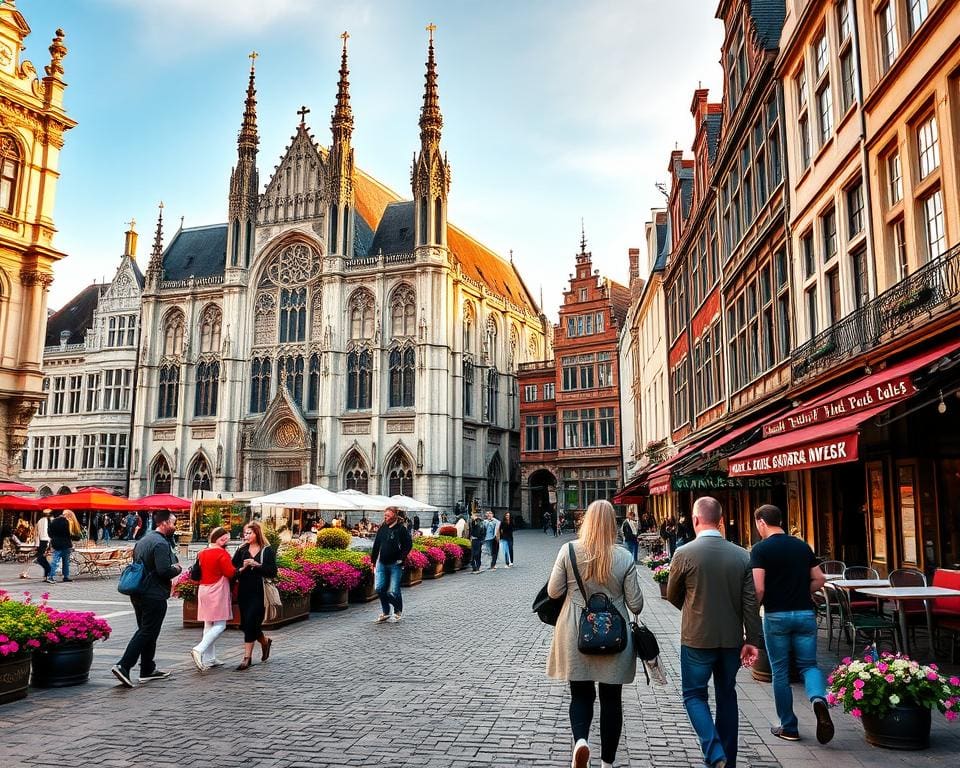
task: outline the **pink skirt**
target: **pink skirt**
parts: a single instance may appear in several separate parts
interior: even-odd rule
[[[211,585],[201,584],[198,589],[198,601],[197,620],[206,622],[230,621],[233,615],[231,589],[230,582],[224,575],[217,582]]]

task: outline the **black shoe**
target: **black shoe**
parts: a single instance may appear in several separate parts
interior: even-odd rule
[[[141,682],[145,682],[155,680],[162,680],[170,678],[170,672],[157,669],[146,675],[141,673],[139,678]]]
[[[799,733],[785,731],[781,726],[775,726],[770,729],[771,734],[785,741],[799,741],[800,739]]]
[[[835,731],[826,701],[821,698],[816,698],[813,703],[813,707],[817,722],[816,737],[820,744],[827,744],[833,739]]]
[[[74,579],[67,578],[63,578],[62,581],[64,583],[72,582],[73,580]]]
[[[111,668],[112,674],[125,686],[131,688],[135,687],[135,686],[130,677],[130,671],[117,664]]]

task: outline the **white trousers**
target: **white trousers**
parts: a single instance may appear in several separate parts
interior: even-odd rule
[[[202,661],[206,664],[213,661],[216,657],[215,642],[220,635],[225,631],[227,621],[204,622],[204,631],[200,642],[194,649],[200,652]]]

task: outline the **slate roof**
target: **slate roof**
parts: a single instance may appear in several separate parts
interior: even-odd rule
[[[657,251],[656,258],[651,272],[664,271],[667,261],[667,223],[656,223]]]
[[[163,257],[163,279],[173,281],[207,277],[224,274],[228,228],[227,223],[179,229],[165,251]]]
[[[774,50],[778,48],[785,15],[785,0],[750,0],[750,11],[760,41],[766,50]]]
[[[67,340],[67,344],[78,344],[84,342],[86,330],[91,327],[94,313],[97,307],[101,292],[106,289],[107,285],[94,283],[86,287],[59,310],[47,318],[47,323],[45,341],[45,346],[59,346],[61,342],[61,332],[69,331],[70,335]]]
[[[722,113],[708,113],[705,118],[707,135],[708,163],[712,164],[716,156],[722,124]]]
[[[367,255],[412,253],[414,249],[414,205],[412,201],[405,201],[392,203],[387,206],[377,228],[368,251]]]
[[[693,174],[694,172],[692,168],[682,168],[679,172],[678,177],[680,181],[682,215],[685,220],[689,215],[692,201],[693,189]]]

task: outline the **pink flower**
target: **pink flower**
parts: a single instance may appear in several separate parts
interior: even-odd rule
[[[877,663],[877,668],[880,673],[886,673],[889,667],[886,663],[882,662]]]
[[[927,673],[926,677],[928,680],[935,681],[939,679],[939,677],[935,671],[932,671]]]
[[[893,683],[895,682],[895,678],[893,674],[888,674],[883,678],[889,683]]]
[[[842,660],[842,664],[847,665],[849,665],[852,661],[851,657],[846,657]]]
[[[950,684],[954,686],[960,686],[960,677],[954,676],[953,676],[949,678],[949,680]]]
[[[857,718],[859,718],[863,715],[861,709],[857,708],[853,708],[849,711],[851,715]]]
[[[865,686],[865,682],[861,679],[860,680],[859,678],[854,681],[853,685],[855,689],[861,689]]]
[[[960,717],[957,712],[952,710],[948,710],[945,714],[945,716],[948,721],[953,721]]]
[[[833,706],[837,704],[837,696],[831,692],[827,694],[827,701],[829,705]]]
[[[50,595],[48,592],[46,592],[41,594],[41,599],[45,601],[49,599]]]
[[[863,691],[859,689],[858,689],[854,691],[852,695],[855,700],[861,700],[864,696]]]
[[[31,639],[26,642],[27,646],[31,648],[36,648],[40,647],[40,643],[37,639]]]

